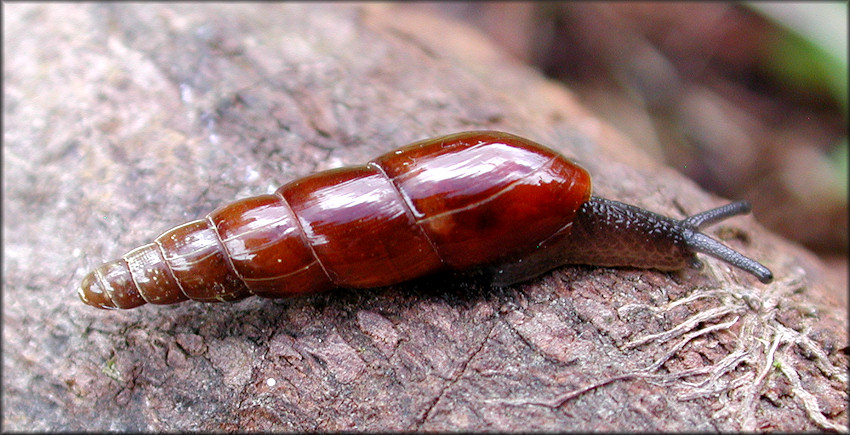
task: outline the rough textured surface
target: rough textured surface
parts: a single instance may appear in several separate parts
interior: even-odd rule
[[[768,287],[710,260],[706,271],[671,274],[649,271],[566,267],[523,285],[495,290],[473,280],[438,277],[399,286],[359,292],[339,291],[280,302],[253,298],[233,304],[183,304],[115,312],[96,311],[77,301],[74,288],[89,268],[150,240],[170,226],[193,219],[232,199],[270,192],[278,185],[317,170],[364,161],[394,147],[425,137],[474,128],[501,129],[529,137],[578,158],[594,176],[595,193],[679,217],[720,204],[674,173],[653,163],[584,110],[564,91],[491,49],[482,38],[468,29],[427,16],[398,15],[391,6],[363,7],[348,4],[190,5],[8,5],[4,5],[4,93],[3,429],[8,430],[772,430],[847,429],[847,310],[826,297],[822,267],[809,254],[766,233],[752,218],[736,218],[711,232],[773,268],[779,280]]]

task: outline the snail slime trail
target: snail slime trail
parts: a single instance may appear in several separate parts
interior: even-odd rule
[[[391,285],[444,270],[484,268],[493,273],[493,284],[506,285],[530,279],[561,265],[572,264],[676,270],[700,264],[695,253],[711,255],[755,276],[764,284],[773,280],[771,270],[700,232],[702,228],[751,210],[747,202],[737,202],[678,220],[623,203],[592,196],[590,174],[580,166],[551,149],[512,134],[493,131],[470,131],[419,141],[383,155],[363,165],[329,170],[287,183],[272,194],[243,199],[224,206],[199,219],[168,230],[153,241],[96,268],[83,279],[78,293],[84,303],[103,309],[129,309],[145,304],[170,304],[188,300],[211,302],[238,300],[253,295],[272,299],[322,291],[337,287],[362,288]]]

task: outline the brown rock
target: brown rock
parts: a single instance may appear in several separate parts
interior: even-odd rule
[[[234,304],[184,304],[109,312],[95,310],[78,302],[74,288],[89,268],[148,241],[171,226],[198,217],[233,199],[269,192],[281,184],[314,171],[361,162],[403,144],[434,135],[479,128],[506,130],[538,140],[580,160],[593,173],[596,192],[678,217],[721,204],[673,171],[653,162],[575,102],[567,91],[494,50],[484,38],[467,28],[426,15],[406,15],[394,7],[320,3],[247,5],[9,4],[4,6],[4,96],[3,429],[8,430],[606,430],[802,430],[847,428],[847,309],[828,299],[822,266],[809,254],[764,231],[751,217],[723,223],[747,235],[726,242],[771,266],[779,279],[768,287],[710,260],[704,272],[669,273],[567,266],[528,283],[497,290],[473,281],[433,278],[368,292],[339,291],[283,301],[250,298]]]

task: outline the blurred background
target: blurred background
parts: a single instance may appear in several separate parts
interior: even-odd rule
[[[842,282],[847,283],[848,226],[847,191],[848,182],[847,3],[776,3],[512,2],[404,4],[466,21],[480,29],[515,57],[535,67],[553,79],[563,81],[591,110],[627,135],[648,152],[691,178],[705,189],[726,198],[751,200],[757,220],[777,233],[809,248],[823,258]]]

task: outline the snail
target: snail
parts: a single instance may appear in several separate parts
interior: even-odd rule
[[[209,302],[238,300],[253,295],[274,299],[342,287],[361,288],[388,286],[440,271],[484,268],[496,286],[523,282],[564,264],[643,268],[671,271],[701,265],[697,252],[715,257],[755,276],[764,284],[773,279],[771,270],[699,231],[726,218],[751,212],[749,204],[741,201],[676,220],[634,206],[591,195],[591,176],[582,167],[547,147],[511,134],[493,131],[470,131],[419,141],[383,155],[363,165],[327,170],[287,183],[272,194],[246,198],[218,208],[203,218],[170,229],[151,242],[97,268],[83,278],[78,294],[84,303],[103,309],[129,309],[145,304],[170,304],[188,300]]]

